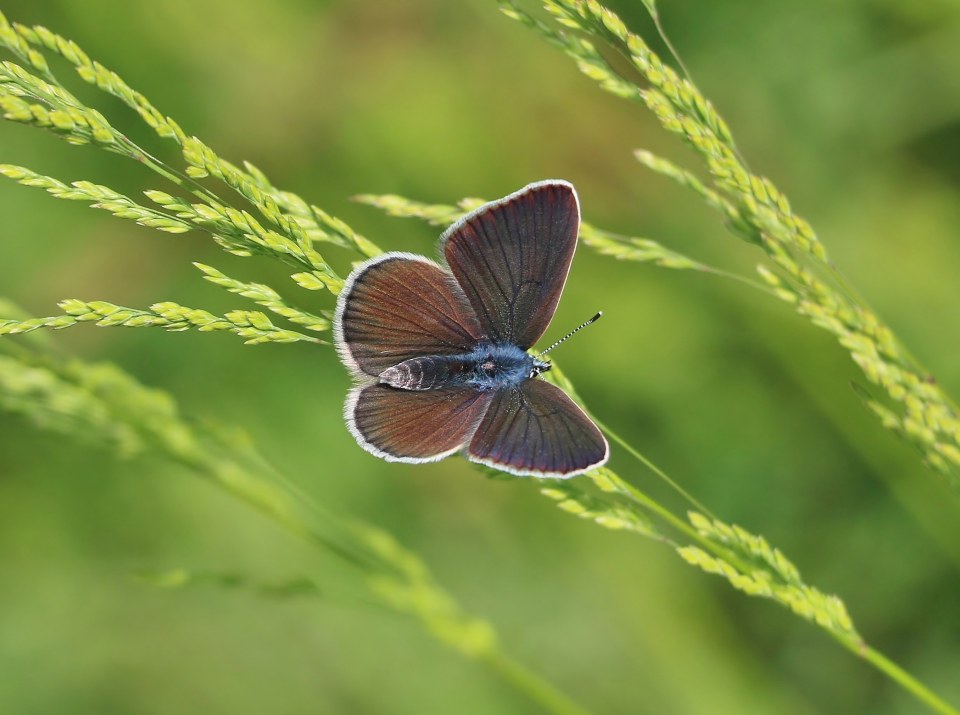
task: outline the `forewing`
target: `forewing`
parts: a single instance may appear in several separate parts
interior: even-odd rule
[[[539,379],[530,379],[517,388],[496,393],[469,446],[468,455],[471,460],[515,474],[559,478],[574,476],[605,463],[609,453],[608,444],[599,429],[573,401],[558,388]]]
[[[360,445],[369,452],[386,460],[417,463],[439,460],[463,447],[470,439],[492,399],[492,394],[463,388],[449,388],[426,391],[410,391],[377,384],[350,390],[345,407],[345,416],[349,429]]]
[[[441,238],[441,251],[479,319],[482,328],[494,342],[512,343],[526,350],[542,336],[551,321],[564,286],[576,246],[580,217],[577,195],[572,185],[563,181],[545,181],[532,184],[498,201],[487,204],[463,218],[447,230]]]
[[[435,263],[423,257],[404,253],[386,253],[362,264],[351,273],[338,299],[334,324],[336,345],[342,360],[352,369],[376,377],[385,369],[410,358],[429,355],[448,355],[469,352],[484,335],[472,308],[451,275]]]

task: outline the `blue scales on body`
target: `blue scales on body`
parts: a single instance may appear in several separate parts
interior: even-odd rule
[[[494,390],[516,388],[522,383],[550,369],[550,363],[534,357],[516,345],[480,343],[471,352],[458,355],[444,355],[417,357],[406,360],[381,372],[378,382],[398,389],[419,391],[461,386],[484,392]]]

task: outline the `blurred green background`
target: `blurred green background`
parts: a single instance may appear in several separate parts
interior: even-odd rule
[[[275,181],[327,209],[385,248],[432,253],[438,230],[351,203],[351,194],[392,192],[445,204],[467,195],[496,198],[534,180],[556,176],[576,183],[587,220],[605,228],[652,239],[709,262],[748,273],[760,255],[725,232],[694,196],[637,166],[630,151],[643,146],[695,167],[690,155],[640,108],[602,92],[561,55],[485,1],[161,0],[147,3],[3,0],[10,20],[43,24],[74,40],[229,160],[251,159]],[[350,381],[330,349],[303,344],[247,348],[234,336],[78,327],[55,336],[65,348],[84,358],[113,360],[148,384],[172,392],[188,412],[245,427],[271,461],[321,501],[380,524],[421,555],[464,606],[496,624],[508,651],[597,713],[916,713],[921,706],[812,627],[771,603],[749,598],[683,564],[670,550],[569,517],[522,483],[489,481],[458,458],[427,466],[388,465],[359,450],[342,423],[341,404]],[[312,555],[275,526],[180,469],[152,461],[123,462],[0,414],[0,713],[536,713],[538,709],[487,671],[434,643],[416,624],[353,601],[272,600],[210,587],[164,592],[133,577],[147,569],[223,570],[282,580],[312,568]],[[960,702],[960,502],[861,406],[849,384],[862,378],[844,351],[781,303],[722,279],[614,261],[581,249],[548,339],[603,308],[605,319],[564,347],[558,358],[593,411],[720,515],[770,539],[799,565],[808,582],[843,597],[864,637],[954,703]],[[839,266],[951,393],[960,395],[960,289],[960,2],[740,0],[698,4],[661,1],[663,19],[696,80],[723,112],[752,168],[772,177],[819,233]],[[201,279],[190,260],[212,263],[238,278],[270,283],[314,311],[331,307],[323,295],[301,293],[268,261],[227,257],[200,234],[170,237],[7,182],[0,184],[0,291],[36,315],[54,314],[60,298],[101,299],[135,307],[166,299],[218,311],[247,306]],[[29,127],[0,125],[0,159],[66,180],[91,179],[129,193],[165,186],[140,167],[96,149],[71,147]],[[175,161],[122,107],[77,84],[120,128]],[[682,508],[650,474],[615,448],[612,466],[642,488]],[[640,2],[609,1],[635,29],[650,30]],[[329,257],[346,274],[349,256],[332,250]]]

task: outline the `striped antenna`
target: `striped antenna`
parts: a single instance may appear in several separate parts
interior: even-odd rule
[[[602,311],[598,311],[594,316],[577,327],[536,356],[537,358],[541,357],[552,350],[571,337],[576,333],[587,326],[592,324],[598,320],[602,315]]]

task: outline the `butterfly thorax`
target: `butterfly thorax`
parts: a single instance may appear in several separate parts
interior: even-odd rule
[[[498,344],[481,343],[469,353],[454,355],[425,356],[408,359],[383,371],[379,376],[380,383],[404,390],[430,390],[451,387],[467,387],[481,391],[513,388],[530,379],[550,369],[550,363],[535,358],[519,347],[511,344]]]

